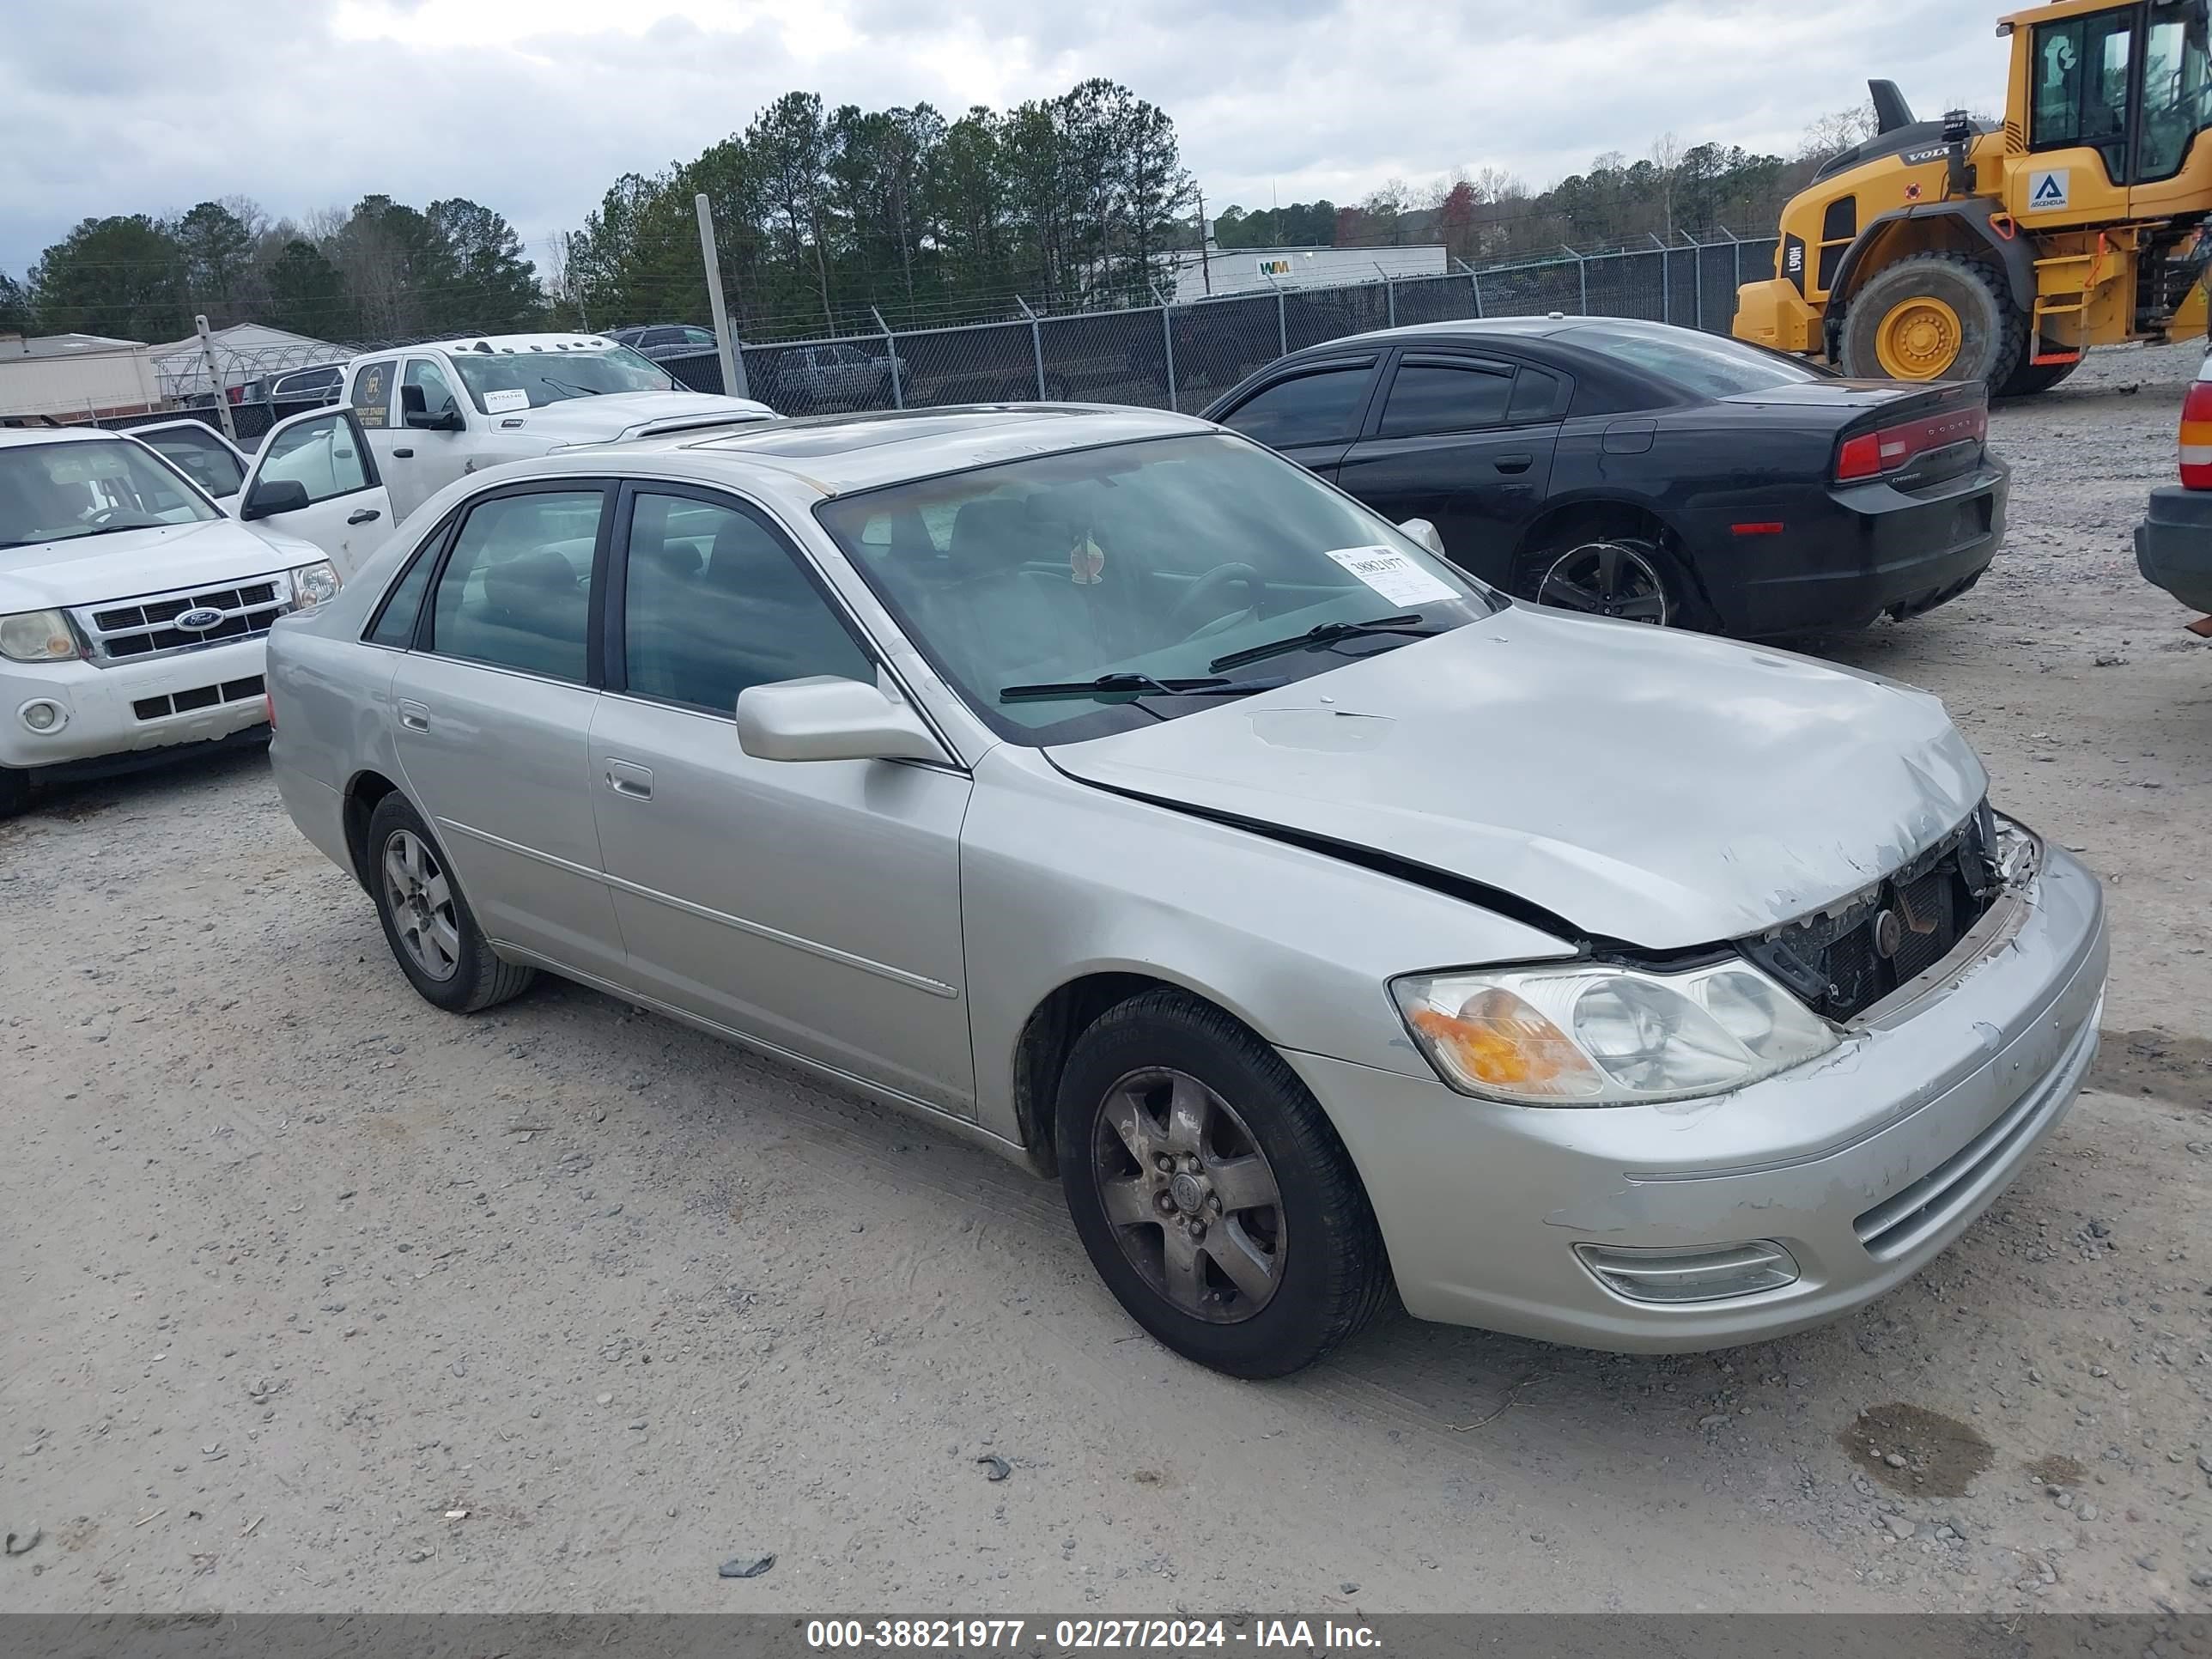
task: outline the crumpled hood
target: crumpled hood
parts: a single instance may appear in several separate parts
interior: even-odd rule
[[[774,418],[774,411],[763,404],[750,400],[688,392],[641,392],[572,398],[539,408],[490,416],[495,432],[525,431],[555,445],[607,441],[640,434],[642,429],[657,422],[673,421],[709,421],[720,416],[738,420]]]
[[[0,550],[0,613],[82,605],[189,586],[210,586],[273,573],[319,560],[325,556],[308,543],[274,532],[262,533],[227,518],[204,522],[143,528]]]
[[[1121,791],[1360,847],[1500,890],[1569,920],[1578,932],[1663,950],[1740,938],[1811,912],[1882,877],[1966,819],[1987,791],[1984,769],[1933,696],[1778,650],[1515,605],[1490,618],[1278,690],[1155,725],[1047,751],[1067,775]]]

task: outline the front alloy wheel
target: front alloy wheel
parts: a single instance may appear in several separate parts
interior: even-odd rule
[[[1280,1285],[1285,1243],[1280,1194],[1274,1173],[1250,1130],[1232,1106],[1200,1080],[1176,1069],[1147,1069],[1129,1073],[1115,1083],[1096,1116],[1092,1148],[1097,1190],[1117,1245],[1145,1282],[1183,1313],[1211,1323],[1231,1324],[1252,1318],[1269,1304]]]

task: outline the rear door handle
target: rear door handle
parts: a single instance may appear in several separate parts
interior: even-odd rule
[[[392,456],[397,459],[411,459],[414,455],[414,450],[410,447],[400,447],[392,450]]]
[[[1510,454],[1494,458],[1492,465],[1498,472],[1509,474],[1517,474],[1528,471],[1533,465],[1534,456],[1528,454]]]
[[[380,510],[371,508],[361,508],[354,511],[347,517],[346,523],[349,526],[356,526],[377,520],[380,516]]]
[[[426,706],[412,701],[401,701],[398,706],[399,720],[404,727],[412,731],[427,732],[430,729],[429,712]]]
[[[607,763],[606,783],[614,793],[634,799],[650,800],[652,794],[652,773],[648,769],[618,759],[610,759]]]

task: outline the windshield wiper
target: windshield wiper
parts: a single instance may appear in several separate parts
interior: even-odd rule
[[[1429,635],[1443,630],[1427,625],[1419,613],[1406,613],[1359,622],[1334,622],[1322,623],[1298,635],[1255,645],[1212,659],[1208,669],[1218,672],[1295,651],[1325,645],[1344,639],[1381,634]]]
[[[1110,672],[1089,681],[1027,684],[1001,688],[996,695],[1000,702],[1063,699],[1116,696],[1180,696],[1239,695],[1271,689],[1283,683],[1279,681],[1231,681],[1218,677],[1160,679],[1138,672]]]
[[[575,395],[600,395],[600,389],[561,380],[550,376],[540,375],[541,382],[559,390],[563,390]]]

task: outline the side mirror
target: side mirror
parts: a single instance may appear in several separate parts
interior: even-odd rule
[[[1446,550],[1440,534],[1432,523],[1425,519],[1417,518],[1401,522],[1397,527],[1437,557],[1447,557]]]
[[[264,480],[255,485],[239,512],[240,520],[248,521],[303,509],[312,504],[305,484],[295,480]]]
[[[465,419],[449,397],[437,413],[427,410],[425,393],[422,386],[409,385],[401,386],[403,426],[411,429],[459,431],[465,429]]]
[[[739,744],[746,754],[758,759],[792,762],[866,759],[945,760],[948,757],[914,709],[888,696],[873,684],[839,678],[817,677],[749,687],[739,695],[735,709]]]

